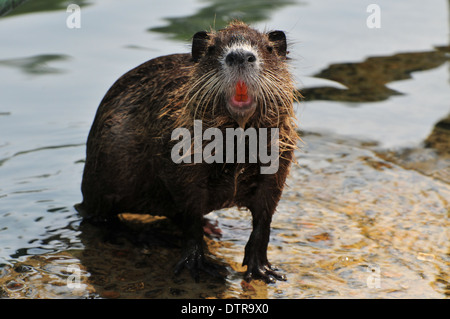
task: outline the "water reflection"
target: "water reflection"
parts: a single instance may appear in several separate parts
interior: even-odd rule
[[[37,152],[39,152],[49,150],[55,150],[83,146],[84,148],[85,144],[83,143],[81,144],[72,144],[58,145],[46,146],[28,150],[20,151],[16,153],[9,157],[6,157],[2,159],[0,157],[0,166],[1,166],[6,162],[10,160],[15,157],[32,153]],[[7,116],[10,113],[6,113]]]
[[[48,63],[60,61],[66,61],[70,59],[70,56],[66,55],[56,54],[46,54],[42,55],[38,55],[29,57],[21,58],[16,58],[4,60],[0,60],[0,66],[12,67],[20,69],[24,73],[35,75],[60,74],[66,72],[66,70],[59,68],[49,66]]]
[[[394,95],[400,95],[401,93],[391,89],[385,85],[392,82],[411,78],[411,73],[414,72],[428,70],[436,68],[450,60],[450,46],[446,47],[439,47],[432,51],[422,52],[401,53],[390,56],[380,57],[371,57],[360,63],[348,63],[334,64],[312,76],[338,82],[346,86],[348,89],[340,89],[332,87],[319,87],[307,88],[300,90],[306,101],[319,100],[324,100],[350,102],[372,102],[385,100]]]
[[[84,246],[83,250],[78,256],[82,265],[90,274],[88,282],[99,296],[110,298],[128,298],[132,297],[161,298],[191,298],[222,297],[226,288],[225,281],[210,278],[203,274],[200,281],[197,285],[192,285],[192,279],[186,270],[176,277],[173,272],[174,266],[179,259],[181,248],[181,232],[166,219],[143,215],[124,215],[121,224],[111,225],[107,227],[94,225],[84,221],[80,227],[80,237]]]
[[[5,15],[9,17],[14,16],[25,14],[43,12],[55,11],[60,10],[65,11],[69,4],[76,4],[84,7],[89,5],[89,2],[84,0],[42,0],[38,1],[18,0],[5,0],[0,5],[0,17]]]
[[[450,115],[435,124],[432,131],[419,147],[413,148],[404,148],[396,150],[379,150],[377,154],[390,162],[395,163],[405,168],[417,171],[423,174],[444,182],[450,185]]]
[[[16,1],[10,0],[5,0],[7,1],[2,1],[0,4],[0,17],[7,14],[8,13],[16,8],[28,0],[20,0]]]
[[[436,149],[439,154],[444,155],[450,155],[450,113],[449,116],[436,123],[430,135],[425,141],[425,147],[432,148]]]
[[[278,10],[286,6],[295,4],[297,5],[303,3],[295,0],[249,0],[245,1],[237,0],[208,0],[206,6],[191,16],[175,17],[165,18],[169,25],[162,27],[154,27],[149,29],[149,31],[160,32],[170,34],[174,39],[183,40],[190,39],[192,35],[201,30],[208,30],[212,27],[217,30],[224,27],[233,19],[241,19],[248,23],[252,23],[267,20],[272,15],[274,10]]]
[[[0,216],[1,220],[0,297],[18,298],[87,297],[126,298],[190,298],[218,297],[245,298],[355,297],[441,297],[450,295],[448,231],[450,180],[450,115],[436,124],[422,147],[389,152],[374,150],[376,145],[335,135],[304,134],[309,146],[297,154],[299,165],[294,166],[286,191],[274,220],[269,259],[288,275],[289,281],[267,286],[257,281],[247,284],[242,281],[242,255],[251,227],[250,217],[236,210],[217,212],[224,235],[222,240],[206,239],[213,257],[226,264],[230,272],[225,282],[217,282],[203,276],[200,285],[194,285],[187,271],[177,277],[173,276],[172,267],[178,260],[180,238],[174,228],[164,220],[151,220],[144,216],[126,219],[128,230],[112,228],[107,229],[84,223],[71,206],[79,199],[79,180],[82,168],[83,144],[67,144],[66,136],[56,137],[55,144],[22,145],[15,140],[17,150],[0,160],[0,167],[2,175]],[[435,50],[369,58],[362,62],[333,65],[315,75],[345,84],[349,89],[341,90],[321,87],[302,90],[307,100],[319,100],[364,102],[385,100],[402,92],[387,88],[387,83],[410,78],[412,72],[433,69],[448,61],[448,47],[440,47]],[[170,26],[150,29],[184,40],[200,29],[208,29],[216,17],[215,28],[221,28],[228,17],[244,17],[247,22],[263,21],[277,8],[290,5],[295,1],[207,1],[207,6],[190,16],[166,19]],[[70,56],[48,54],[0,61],[0,66],[15,68],[27,74],[59,74],[65,70],[46,65],[66,61]],[[68,1],[30,1],[9,15],[52,10],[65,10]],[[80,267],[81,289],[72,291],[67,285],[70,264]],[[368,288],[366,281],[374,264],[380,268],[381,290]],[[14,120],[23,115],[19,111],[0,112],[1,119]],[[71,150],[75,151],[72,158],[67,157]],[[39,118],[45,126],[47,119]],[[84,6],[83,1],[72,1]]]

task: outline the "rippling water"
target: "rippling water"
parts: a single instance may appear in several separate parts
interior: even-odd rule
[[[137,0],[118,2],[53,0],[24,3],[0,19],[0,255],[0,296],[6,298],[61,298],[84,297],[122,298],[227,298],[447,298],[450,294],[450,222],[450,87],[449,45],[450,3],[444,0],[425,5],[420,1],[378,1],[381,9],[381,29],[369,29],[366,24],[368,1],[351,0],[334,4],[323,1],[233,1],[169,1],[156,7],[152,3]],[[196,286],[185,272],[176,278],[168,265],[175,265],[179,254],[179,233],[166,220],[124,215],[125,224],[133,230],[133,241],[129,237],[130,231],[110,232],[83,224],[73,205],[81,200],[80,186],[85,154],[85,141],[98,104],[109,87],[121,74],[148,59],[165,54],[188,51],[191,33],[215,25],[218,29],[231,17],[241,17],[259,29],[285,29],[290,40],[293,71],[304,99],[296,108],[303,139],[282,200],[274,219],[268,258],[287,274],[288,281],[269,285],[255,280],[249,284],[241,281],[245,268],[241,267],[244,247],[251,230],[249,212],[232,209],[214,212],[208,216],[222,231],[222,239],[207,238],[212,257],[230,270],[224,284],[205,277]],[[68,3],[78,3],[81,8],[81,29],[69,29],[66,24]]]

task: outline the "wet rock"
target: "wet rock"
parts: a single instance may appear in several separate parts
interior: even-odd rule
[[[116,299],[120,297],[120,293],[117,291],[103,291],[101,295],[102,295],[102,297],[110,299]]]
[[[164,289],[158,288],[156,289],[154,289],[146,291],[144,295],[147,298],[157,298],[162,294],[163,290]]]
[[[32,266],[27,265],[23,264],[19,264],[14,267],[14,271],[18,273],[20,273],[33,272],[34,270]]]
[[[186,291],[182,289],[176,288],[172,288],[172,286],[169,290],[170,295],[175,296],[181,296],[187,293],[186,292]]]
[[[13,280],[10,281],[6,283],[6,288],[10,291],[18,291],[23,289],[24,288],[24,284],[20,282]]]

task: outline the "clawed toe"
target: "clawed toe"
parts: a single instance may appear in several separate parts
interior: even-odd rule
[[[273,268],[269,265],[264,265],[264,266],[249,268],[246,273],[245,275],[245,279],[248,283],[249,282],[253,279],[260,279],[266,282],[267,283],[273,283],[277,281],[286,281],[286,276],[277,272],[277,269]]]

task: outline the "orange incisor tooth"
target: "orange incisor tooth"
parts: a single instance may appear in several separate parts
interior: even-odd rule
[[[238,81],[236,85],[236,92],[235,99],[238,101],[244,102],[248,100],[247,89],[247,85],[242,81]]]

